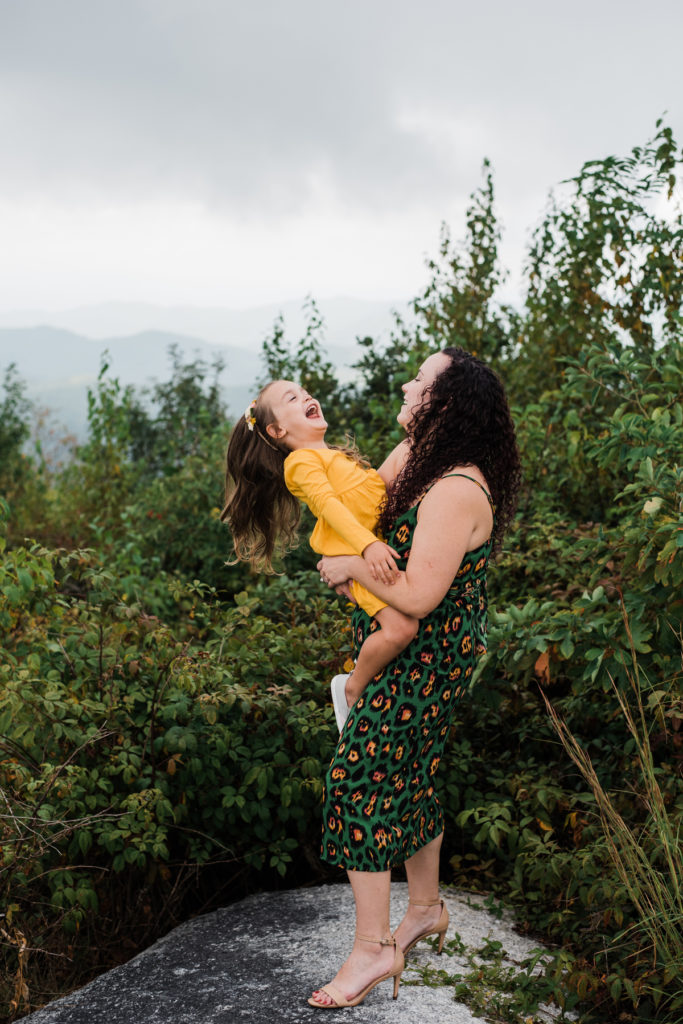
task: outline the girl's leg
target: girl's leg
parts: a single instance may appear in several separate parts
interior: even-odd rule
[[[348,874],[354,895],[356,910],[356,933],[376,939],[391,938],[389,918],[390,888],[391,871],[373,872],[349,870]],[[394,946],[382,946],[378,943],[365,941],[355,938],[351,953],[332,981],[347,999],[352,999],[371,982],[391,970],[394,960]],[[313,992],[313,998],[322,1005],[330,1005],[333,1001],[324,991]]]
[[[387,606],[376,613],[375,617],[380,625],[380,629],[369,634],[361,646],[355,667],[346,684],[346,698],[349,708],[354,705],[372,678],[376,675],[399,653],[409,644],[416,635],[419,625],[419,620]]]
[[[441,913],[441,908],[438,902],[431,906],[419,905],[432,901],[438,901],[439,891],[439,862],[443,833],[419,850],[404,863],[408,880],[409,896],[410,901],[420,901],[420,904],[409,903],[406,913],[394,934],[400,947],[404,950],[415,937],[430,928],[437,926]]]

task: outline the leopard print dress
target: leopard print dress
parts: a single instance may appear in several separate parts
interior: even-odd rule
[[[380,871],[402,863],[443,831],[443,817],[433,782],[447,739],[453,704],[464,696],[477,661],[486,648],[486,573],[493,539],[466,554],[444,599],[421,623],[417,637],[368,686],[348,716],[326,778],[321,859],[333,865],[355,870]],[[405,567],[416,524],[418,504],[399,516],[386,541],[402,555],[399,565]],[[358,649],[377,623],[357,607],[353,614],[354,643]]]

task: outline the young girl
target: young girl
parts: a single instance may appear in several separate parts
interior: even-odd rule
[[[299,499],[304,501],[318,521],[309,540],[314,552],[327,555],[362,554],[373,578],[389,585],[398,575],[394,551],[373,533],[386,484],[393,478],[396,459],[389,458],[382,468],[384,477],[346,451],[328,447],[324,439],[327,425],[318,402],[296,383],[280,379],[265,386],[234,427],[227,451],[226,504],[219,518],[230,523],[237,558],[272,571],[272,558],[277,540],[285,549],[293,543],[300,513]],[[381,626],[364,641],[352,674],[335,676],[331,685],[336,720],[341,731],[350,710],[370,680],[415,637],[419,621],[388,606],[353,580],[349,589],[355,601]]]

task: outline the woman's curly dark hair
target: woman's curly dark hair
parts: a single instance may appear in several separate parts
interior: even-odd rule
[[[482,361],[458,346],[442,350],[451,362],[437,377],[431,386],[427,400],[414,415],[408,431],[410,450],[405,466],[389,490],[381,512],[378,526],[385,537],[397,518],[420,498],[429,486],[455,466],[476,466],[486,478],[496,510],[493,537],[493,551],[499,551],[505,532],[514,516],[521,479],[521,467],[514,427],[503,385],[496,373]]]

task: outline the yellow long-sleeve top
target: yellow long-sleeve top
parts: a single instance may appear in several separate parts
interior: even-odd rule
[[[293,451],[285,458],[284,468],[285,482],[288,489],[294,496],[304,501],[316,518],[316,525],[309,539],[311,548],[322,555],[362,554],[364,549],[378,538],[373,531],[376,524],[379,506],[385,494],[385,485],[376,470],[362,467],[343,452],[327,448],[315,449],[304,448]],[[371,616],[387,605],[353,580],[352,591],[359,605]]]

